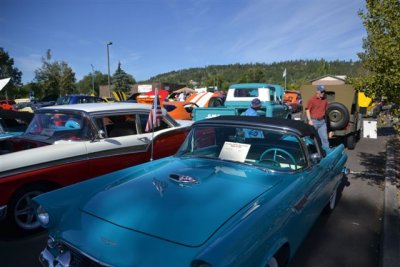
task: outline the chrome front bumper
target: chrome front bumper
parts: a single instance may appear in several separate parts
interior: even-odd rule
[[[103,266],[105,267],[110,265],[101,262],[87,255],[81,251],[68,244],[64,242],[58,241],[51,236],[49,236],[46,248],[41,252],[39,256],[39,260],[43,266],[50,267],[59,267],[82,266]]]
[[[4,218],[5,220],[5,218],[7,214],[7,205],[2,205],[4,206],[0,206],[0,220],[1,222]]]
[[[46,248],[46,249],[41,252],[39,257],[39,261],[41,262],[43,266],[50,267],[69,267],[71,262],[71,255],[69,251],[65,251],[65,252],[60,254],[56,257],[54,257],[52,253]]]

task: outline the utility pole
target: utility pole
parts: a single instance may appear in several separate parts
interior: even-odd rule
[[[112,45],[112,42],[108,42],[110,43],[107,43],[107,56],[108,72],[108,83],[109,97],[111,97],[111,87],[110,74],[110,70],[109,55],[109,46]]]
[[[93,97],[95,95],[94,80],[94,68],[93,64],[91,64],[92,72],[92,76],[91,74],[92,78],[92,91]]]

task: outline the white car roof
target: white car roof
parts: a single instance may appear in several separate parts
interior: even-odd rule
[[[124,102],[122,103],[96,103],[80,104],[76,104],[60,105],[44,107],[39,110],[55,110],[53,109],[62,110],[77,110],[86,112],[90,113],[95,112],[107,111],[118,110],[137,109],[141,109],[150,110],[152,106],[153,105],[145,104],[144,104]]]

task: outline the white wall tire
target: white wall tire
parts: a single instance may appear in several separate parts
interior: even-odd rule
[[[277,259],[275,257],[271,257],[267,265],[265,266],[268,267],[279,267],[279,265]]]
[[[336,187],[332,194],[330,198],[329,202],[327,206],[327,210],[328,212],[332,212],[335,208],[337,203],[337,189]]]

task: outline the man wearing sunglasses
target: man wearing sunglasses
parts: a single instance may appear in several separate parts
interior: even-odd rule
[[[309,124],[313,126],[317,130],[324,148],[329,148],[329,144],[327,130],[327,126],[325,118],[326,114],[326,111],[328,107],[328,102],[325,98],[325,86],[319,84],[316,89],[316,94],[312,97],[311,97],[307,103],[306,110],[306,114]]]

